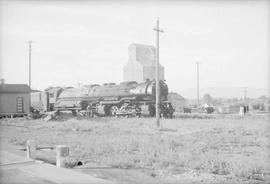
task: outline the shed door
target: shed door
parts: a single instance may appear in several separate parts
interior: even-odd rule
[[[23,105],[23,97],[17,97],[16,99],[17,113],[23,113],[24,112]]]

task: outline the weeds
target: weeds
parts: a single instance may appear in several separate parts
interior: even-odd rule
[[[178,130],[173,132],[169,131],[160,132],[155,130],[154,119],[148,118],[143,118],[139,119],[133,118],[126,119],[100,118],[96,118],[88,120],[81,120],[71,119],[64,121],[38,122],[24,122],[19,125],[26,125],[28,131],[24,130],[12,121],[13,128],[8,127],[4,132],[4,136],[8,137],[12,144],[24,144],[27,139],[35,139],[41,144],[46,145],[69,144],[72,158],[77,158],[85,163],[90,162],[97,165],[114,167],[114,168],[147,170],[156,177],[161,177],[161,173],[166,173],[167,175],[180,174],[186,171],[193,171],[198,174],[203,173],[207,173],[217,176],[232,177],[241,180],[249,180],[268,181],[267,174],[270,170],[268,162],[269,142],[270,130],[267,120],[262,118],[257,122],[251,116],[244,119],[230,118],[217,118],[211,115],[206,115],[199,119],[193,119],[196,115],[188,115],[180,119],[161,120],[164,126],[169,129]],[[78,160],[74,159],[68,163],[68,167],[75,167]],[[11,123],[5,122],[5,124],[11,125]]]

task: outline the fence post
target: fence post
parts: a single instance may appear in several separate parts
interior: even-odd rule
[[[27,158],[34,159],[36,158],[36,145],[34,140],[27,140],[26,144]]]
[[[59,167],[66,167],[66,163],[69,155],[69,147],[65,145],[57,145],[56,150],[56,166]]]

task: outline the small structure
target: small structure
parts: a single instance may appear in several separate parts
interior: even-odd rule
[[[151,80],[155,79],[155,74],[156,54],[156,48],[153,46],[149,45],[135,44],[131,44],[128,49],[129,53],[129,58],[128,62],[124,67],[123,69],[124,81],[130,81],[143,82],[147,80],[147,79]],[[164,67],[161,65],[159,65],[159,72],[160,70],[159,76],[160,80],[165,80],[164,73]]]
[[[242,106],[240,106],[239,110],[240,108],[239,113],[240,116],[244,116],[245,112],[244,111],[244,107]]]
[[[20,115],[20,116],[29,114],[30,112],[30,89],[28,85],[24,84],[5,84],[3,80],[1,80],[0,87],[0,117],[7,116],[13,117],[13,115],[17,116]]]
[[[185,105],[186,107],[186,102],[185,98],[184,98],[179,94],[175,92],[170,92],[168,95],[168,99],[172,104],[172,105],[178,113],[179,112],[183,112]]]

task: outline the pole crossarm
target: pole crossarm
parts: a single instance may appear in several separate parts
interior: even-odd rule
[[[154,27],[153,30],[159,32],[164,33],[164,31],[165,30],[161,29]]]

